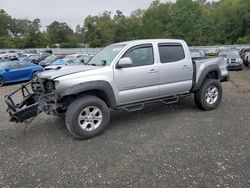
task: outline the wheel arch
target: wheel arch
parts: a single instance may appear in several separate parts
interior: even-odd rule
[[[76,85],[69,88],[63,92],[61,96],[64,98],[73,97],[71,96],[76,97],[90,95],[96,96],[100,98],[105,101],[108,106],[113,109],[116,108],[116,101],[112,86],[107,82],[105,81],[90,81],[92,82],[87,82],[79,84]]]
[[[215,79],[221,81],[221,77],[222,78],[220,69],[218,65],[213,65],[206,67],[202,72],[200,75],[200,76],[197,82],[192,89],[192,92],[194,92],[200,89],[200,88],[204,82],[205,80],[210,79]]]

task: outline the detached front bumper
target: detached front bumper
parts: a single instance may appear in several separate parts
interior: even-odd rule
[[[4,100],[7,106],[7,110],[5,110],[9,113],[10,117],[10,121],[15,122],[23,122],[32,118],[36,116],[41,112],[38,107],[39,107],[39,101],[38,103],[39,97],[39,96],[34,93],[31,93],[28,88],[32,83],[30,82],[26,84],[21,86],[20,88],[14,91],[9,94],[4,96]],[[20,91],[22,95],[22,99],[20,102],[16,103],[15,103],[13,98],[17,95],[20,94]]]
[[[7,106],[7,110],[5,110],[9,113],[10,117],[10,121],[18,123],[19,122],[23,122],[31,120],[42,112],[44,112],[47,114],[52,115],[56,115],[57,111],[57,109],[61,106],[57,104],[57,96],[54,92],[54,84],[48,80],[36,80],[38,81],[34,81],[28,82],[29,83],[23,85],[18,89],[14,91],[7,95],[5,95],[4,100]],[[20,100],[20,94],[22,98],[20,102],[13,102],[16,100]]]

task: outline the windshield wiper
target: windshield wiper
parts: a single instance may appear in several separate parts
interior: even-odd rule
[[[89,62],[85,65],[96,66],[106,66],[107,62],[106,60],[101,60],[101,63],[97,64],[95,63],[91,63]]]
[[[106,60],[101,60],[101,64],[102,66],[106,66],[107,62]]]
[[[90,63],[92,64],[88,63],[87,65],[94,66],[98,66],[94,63]]]

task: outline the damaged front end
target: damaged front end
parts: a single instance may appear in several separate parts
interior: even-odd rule
[[[57,103],[57,96],[54,92],[55,88],[55,84],[53,81],[49,80],[42,80],[38,80],[29,82],[28,83],[23,85],[18,89],[14,91],[7,95],[5,95],[4,100],[7,106],[7,112],[9,113],[10,117],[10,121],[18,123],[19,122],[27,122],[32,120],[33,119],[42,112],[44,112],[50,115],[56,113],[56,110],[58,106]],[[19,103],[13,101],[19,100],[20,94],[21,93],[22,100]]]

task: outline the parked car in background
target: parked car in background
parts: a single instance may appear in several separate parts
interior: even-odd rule
[[[202,50],[196,49],[190,49],[191,58],[194,59],[204,58],[205,57],[205,53],[202,53]]]
[[[227,66],[229,70],[242,70],[243,68],[243,60],[242,60],[238,51],[223,51],[225,52],[221,52],[217,55],[222,56],[223,56],[227,58],[227,60],[228,66]]]
[[[53,51],[49,49],[45,49],[47,50],[43,50],[42,53],[46,53],[53,54]]]
[[[65,55],[52,55],[50,56],[49,56],[40,62],[39,63],[40,66],[45,67],[49,65],[58,59],[61,59],[65,57]]]
[[[246,56],[248,53],[249,51],[250,53],[250,48],[242,48],[240,51],[240,55],[243,61],[243,63],[247,66],[248,66],[248,63],[246,61]],[[246,65],[246,64],[247,64],[247,65]]]
[[[26,58],[24,58],[20,61],[28,62],[36,64],[38,64],[40,56],[39,58],[39,55],[32,55]]]
[[[214,48],[210,48],[205,50],[206,56],[218,56],[219,50],[220,49]]]
[[[7,83],[12,83],[22,81],[30,80],[36,76],[38,74],[36,73],[42,72],[42,67],[38,65],[32,63],[26,62],[21,62],[18,60],[14,61],[8,61],[0,63],[0,86],[2,86]]]
[[[64,59],[69,60],[76,60],[77,59],[81,61],[81,63],[86,63],[88,60],[89,59],[89,55],[87,54],[71,54],[73,55],[69,55],[64,58]]]
[[[82,64],[86,64],[88,62],[89,56],[86,54],[81,55],[79,54],[75,54],[73,55],[69,55],[62,59],[58,59],[55,61],[50,65],[45,67],[44,70],[49,70],[56,69],[69,65]]]
[[[39,54],[34,54],[24,55],[18,58],[21,62],[22,61],[33,63],[38,64],[40,64],[38,63],[46,58],[52,54],[45,53],[41,53]]]
[[[38,58],[39,62],[37,63],[39,63],[46,58],[52,55],[49,53],[40,53],[39,56],[39,60]]]
[[[245,59],[243,61],[245,65],[246,66],[250,66],[250,50],[249,52],[245,52],[245,58],[244,56]]]
[[[18,54],[17,53],[2,53],[4,54],[0,54],[0,59],[8,59],[6,60],[10,59],[8,60],[12,59],[16,59],[18,56]]]

